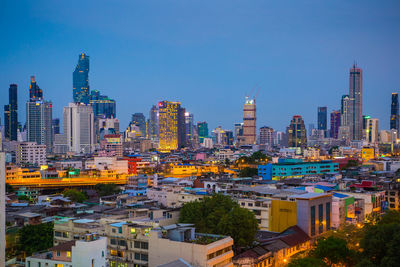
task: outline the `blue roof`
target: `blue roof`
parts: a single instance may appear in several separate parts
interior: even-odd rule
[[[111,224],[110,223],[111,226],[116,227],[121,227],[126,224],[128,223],[125,222],[119,222]]]
[[[314,188],[320,189],[324,191],[332,191],[333,189],[334,188],[330,187],[319,185],[315,185]]]
[[[341,198],[345,198],[350,196],[348,195],[338,193],[334,193],[333,196],[334,197]]]
[[[79,220],[74,220],[74,223],[90,223],[94,222],[94,220],[88,219],[77,219]]]
[[[162,182],[174,182],[179,180],[179,178],[168,177],[163,179],[162,178]]]
[[[11,207],[27,207],[29,204],[30,203],[11,203]]]

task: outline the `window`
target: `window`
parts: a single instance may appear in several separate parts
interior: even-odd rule
[[[142,261],[146,261],[147,263],[148,259],[148,255],[146,254],[141,254],[141,259]]]
[[[102,257],[106,256],[105,255],[104,251],[102,251]]]
[[[140,253],[135,253],[135,260],[140,260]]]
[[[62,235],[62,233],[58,231],[55,231],[54,235],[57,237],[61,237]]]
[[[60,251],[57,251],[56,254],[58,258],[60,255]]]
[[[112,228],[112,233],[116,233],[116,229],[114,228]]]
[[[110,244],[112,245],[116,245],[116,239],[110,239]]]
[[[311,231],[311,236],[314,236],[315,234],[315,218],[316,220],[315,215],[315,206],[312,206],[310,210],[310,215]]]
[[[138,241],[134,241],[134,247],[136,248],[140,248],[140,242]]]
[[[71,258],[71,251],[67,251],[67,257],[70,258]]]
[[[326,203],[326,230],[330,230],[331,222],[331,203]]]
[[[122,231],[122,227],[119,227],[118,229],[118,233],[120,233],[121,235]]]
[[[126,241],[124,240],[119,240],[118,243],[119,246],[126,246]]]
[[[248,206],[251,207],[253,206],[253,203],[248,203]]]
[[[141,248],[144,249],[148,250],[148,243],[146,242],[141,242]]]
[[[318,209],[318,220],[319,230],[319,234],[323,233],[323,204],[319,204]]]

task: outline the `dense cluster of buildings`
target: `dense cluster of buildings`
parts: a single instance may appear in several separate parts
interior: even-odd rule
[[[363,114],[362,95],[362,71],[356,64],[350,69],[348,94],[342,96],[340,108],[331,111],[329,124],[327,107],[317,107],[317,127],[309,124],[308,131],[302,115],[294,115],[285,131],[277,131],[267,126],[257,128],[256,97],[246,97],[243,107],[243,121],[235,124],[233,130],[218,127],[210,131],[206,121],[195,123],[193,114],[189,112],[177,101],[161,101],[151,107],[148,118],[141,112],[134,113],[127,128],[121,131],[114,100],[89,87],[89,55],[81,54],[73,74],[73,101],[64,107],[62,120],[52,117],[53,104],[44,98],[44,93],[32,75],[26,107],[26,120],[23,126],[18,120],[17,85],[12,83],[9,88],[9,104],[4,106],[4,124],[1,128],[1,178],[5,180],[0,185],[0,208],[1,230],[6,220],[8,229],[50,222],[54,223],[53,247],[29,255],[9,257],[9,264],[29,266],[109,266],[114,267],[151,266],[284,266],[292,256],[311,247],[314,241],[333,229],[337,229],[347,223],[361,225],[373,215],[389,209],[400,210],[398,178],[400,161],[397,157],[399,148],[399,106],[397,93],[392,94],[390,130],[379,130],[379,120]],[[259,226],[252,248],[235,249],[233,237],[216,234],[198,233],[194,224],[184,224],[179,221],[180,208],[186,203],[211,196],[216,193],[228,195],[241,207],[253,212]],[[61,193],[67,188],[75,188],[84,192],[88,199],[83,203],[75,202]],[[116,184],[120,193],[100,195],[93,188],[99,184]],[[5,182],[15,191],[3,193]],[[2,231],[0,245],[5,244]]]

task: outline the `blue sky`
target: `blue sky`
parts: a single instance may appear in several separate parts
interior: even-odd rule
[[[364,72],[364,114],[379,118],[381,130],[389,127],[390,95],[400,89],[400,1],[365,1],[360,0],[326,1],[317,0],[245,1],[171,1],[167,0],[125,1],[21,1],[2,1],[0,8],[0,22],[2,34],[0,45],[0,95],[2,105],[7,103],[9,83],[17,83],[19,87],[19,121],[25,123],[25,103],[28,97],[29,76],[33,74],[44,93],[45,99],[54,101],[53,117],[62,117],[62,108],[72,100],[72,74],[80,53],[85,52],[91,57],[89,82],[91,87],[117,100],[117,115],[121,120],[121,130],[126,127],[132,113],[143,112],[147,117],[151,105],[163,100],[180,101],[187,110],[193,113],[196,121],[208,121],[210,129],[219,125],[231,130],[234,123],[242,121],[242,106],[245,96],[256,86],[261,88],[257,98],[258,126],[268,125],[278,130],[285,129],[294,113],[302,115],[307,123],[316,123],[318,106],[327,106],[329,112],[340,107],[340,97],[348,92],[348,71],[355,60]]]

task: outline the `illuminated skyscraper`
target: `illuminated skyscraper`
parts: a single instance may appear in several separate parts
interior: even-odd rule
[[[368,118],[367,121],[366,134],[366,138],[369,143],[378,143],[379,133],[379,128],[378,123],[379,123],[378,119],[374,118]]]
[[[89,70],[89,56],[83,53],[78,56],[80,57],[79,58],[78,63],[73,73],[73,99],[75,103],[80,103],[89,104],[90,102],[90,91],[88,78]]]
[[[154,141],[158,140],[158,109],[157,105],[153,105],[149,113],[148,128],[149,138]]]
[[[180,102],[163,101],[158,103],[159,115],[159,145],[158,149],[162,152],[169,152],[173,150],[177,150],[184,145],[185,126],[184,113],[185,112],[183,108],[181,108]]]
[[[362,73],[362,69],[358,68],[356,64],[355,63],[350,70],[349,85],[349,99],[350,97],[349,106],[349,118],[350,136],[351,140],[362,140],[363,135],[362,130]]]
[[[4,106],[4,116],[5,134],[5,138],[9,139],[10,140],[15,141],[19,138],[17,138],[18,120],[18,114],[17,109],[18,111],[17,90],[17,85],[15,84],[11,84],[9,88],[9,104]]]
[[[207,122],[199,122],[198,121],[197,126],[198,135],[200,143],[203,143],[204,139],[209,137],[209,133],[208,126]]]
[[[27,138],[27,142],[35,142],[39,145],[46,145],[46,149],[48,152],[52,151],[53,145],[53,139],[52,116],[52,103],[44,100],[42,91],[37,84],[34,76],[31,77],[30,94],[30,100],[26,104],[26,116]]]
[[[298,147],[303,148],[307,147],[307,138],[305,125],[303,120],[301,116],[299,115],[295,115],[292,119],[290,125],[287,130],[288,138],[288,146],[291,147]]]
[[[398,131],[396,132],[399,132],[399,106],[398,93],[392,93],[391,102],[391,110],[390,125],[390,129],[394,129]]]
[[[248,145],[255,144],[256,142],[256,106],[255,99],[251,99],[251,101],[247,96],[246,99],[244,106],[243,104],[243,143],[244,145]]]
[[[90,104],[92,105],[93,111],[95,118],[116,118],[116,101],[112,99],[105,95],[101,95],[101,93],[97,90],[92,90],[90,93]]]
[[[331,112],[330,117],[330,137],[336,139],[338,138],[339,129],[341,122],[341,114],[339,110],[335,110]]]
[[[185,137],[186,145],[190,146],[192,143],[194,136],[194,117],[192,113],[187,112],[186,111],[184,115],[185,117]]]

